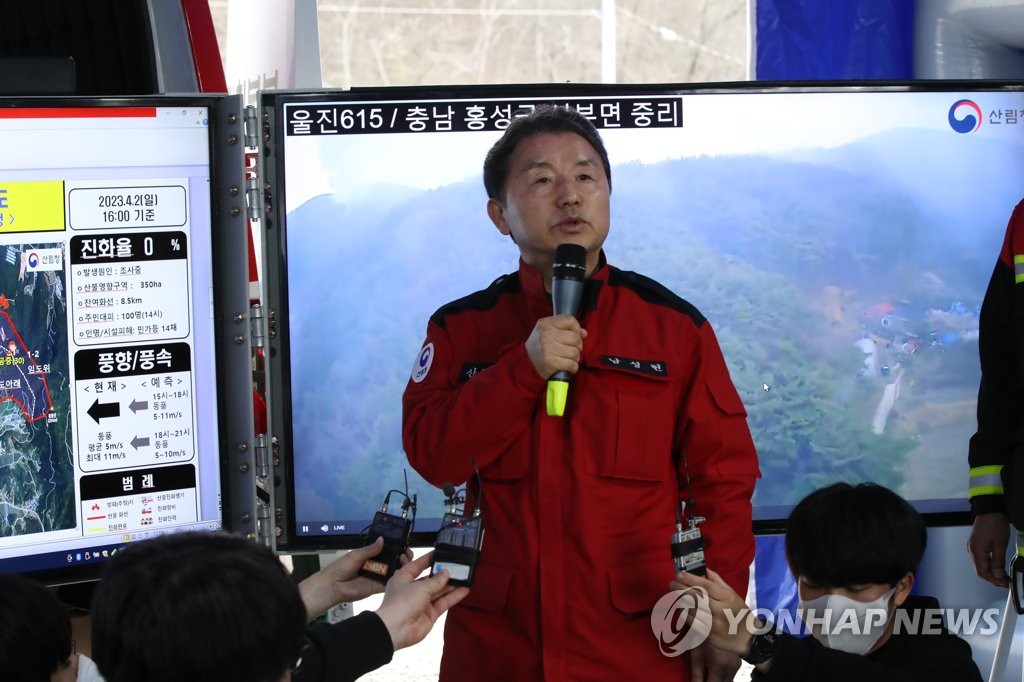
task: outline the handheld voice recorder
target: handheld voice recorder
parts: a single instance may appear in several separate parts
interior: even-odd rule
[[[676,521],[676,529],[672,536],[670,545],[676,572],[686,572],[700,576],[706,576],[706,567],[703,538],[699,526],[706,519],[702,517],[690,515],[687,519],[686,502],[682,502],[680,514]],[[688,527],[683,528],[684,518]]]
[[[470,586],[473,582],[476,567],[481,553],[484,533],[483,521],[480,515],[479,501],[472,515],[468,516],[456,512],[456,507],[465,500],[450,483],[445,485],[444,489],[450,509],[443,517],[434,547],[434,556],[431,571],[432,575],[446,569],[449,573],[449,584]]]
[[[367,544],[371,544],[381,536],[384,540],[384,546],[379,554],[366,560],[359,570],[359,574],[380,582],[386,582],[401,566],[401,558],[408,548],[414,520],[416,503],[414,498],[405,497],[400,515],[390,514],[387,510],[390,496],[389,492],[380,510],[376,513],[366,534]],[[408,516],[410,508],[414,514],[412,520]]]

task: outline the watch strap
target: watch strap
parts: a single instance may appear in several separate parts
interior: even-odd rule
[[[773,622],[766,630],[756,632],[751,636],[749,652],[745,655],[741,655],[741,659],[748,663],[755,666],[765,662],[775,656],[778,649],[778,642],[779,634]]]

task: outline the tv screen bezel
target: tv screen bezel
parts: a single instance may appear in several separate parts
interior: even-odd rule
[[[208,114],[208,145],[210,180],[210,234],[212,295],[211,300],[212,326],[218,433],[216,454],[206,456],[208,463],[216,462],[219,480],[220,524],[227,531],[246,532],[250,524],[239,522],[256,495],[252,475],[242,483],[230,468],[229,444],[253,441],[253,401],[230,401],[231,394],[239,395],[239,385],[248,393],[252,386],[250,343],[239,344],[237,340],[238,313],[248,312],[248,228],[243,196],[238,191],[244,184],[241,98],[235,95],[191,94],[120,96],[0,96],[0,109],[19,108],[99,108],[206,107]],[[107,558],[64,566],[16,571],[50,586],[92,582],[99,579]],[[240,213],[232,213],[240,201],[243,208]],[[69,357],[74,355],[75,347],[69,347]],[[42,553],[32,552],[21,555],[27,557]],[[196,308],[193,315],[206,313]],[[192,269],[199,264],[190,259]]]
[[[280,457],[275,469],[274,499],[279,515],[275,531],[277,548],[284,552],[305,552],[347,549],[363,545],[362,535],[356,529],[339,534],[305,535],[296,534],[295,504],[297,495],[292,448],[290,350],[288,310],[286,197],[285,187],[283,106],[332,102],[349,103],[396,100],[429,102],[433,100],[492,98],[542,98],[593,97],[751,93],[925,92],[947,93],[1024,92],[1023,81],[997,80],[920,80],[916,81],[860,80],[856,81],[756,81],[697,83],[621,84],[520,84],[514,85],[366,87],[341,90],[282,90],[261,92],[259,107],[265,136],[261,159],[266,195],[265,255],[265,291],[269,306],[276,318],[268,369],[268,390],[271,396],[270,428],[280,445]],[[967,501],[947,498],[912,501],[930,526],[969,525],[971,518]],[[767,535],[782,530],[792,505],[765,505],[754,508],[754,532]],[[431,546],[436,532],[413,532],[412,546]],[[393,485],[382,484],[382,493]],[[375,510],[367,510],[368,521]]]

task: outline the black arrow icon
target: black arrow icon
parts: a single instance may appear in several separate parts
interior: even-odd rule
[[[141,401],[133,399],[129,406],[132,412],[136,413],[140,410],[148,410],[148,401]]]
[[[147,437],[143,437],[135,436],[130,442],[130,443],[134,449],[138,450],[139,447],[145,447],[150,445],[150,439]]]
[[[98,397],[87,411],[87,413],[99,425],[100,419],[120,416],[119,403],[115,402],[111,403],[100,403]]]

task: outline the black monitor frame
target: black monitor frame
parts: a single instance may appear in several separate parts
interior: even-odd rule
[[[274,503],[278,514],[275,531],[277,547],[286,553],[349,548],[364,544],[359,528],[347,528],[344,532],[310,536],[297,534],[296,499],[303,494],[300,483],[295,480],[295,458],[300,455],[293,450],[292,412],[293,388],[289,361],[291,349],[288,307],[289,285],[289,257],[287,240],[284,144],[286,122],[282,119],[285,105],[349,104],[398,102],[422,104],[460,100],[527,99],[560,102],[573,98],[624,98],[671,94],[685,96],[712,94],[855,92],[997,93],[1024,91],[1024,84],[1016,81],[946,81],[743,82],[737,83],[625,85],[568,84],[358,88],[348,90],[274,91],[261,93],[259,109],[262,128],[261,162],[265,196],[264,215],[266,300],[272,321],[268,373],[270,400],[270,428],[279,449],[275,462]],[[966,499],[950,498],[912,500],[931,525],[963,525],[970,522]],[[792,505],[755,507],[755,530],[760,533],[774,532],[783,527]],[[414,532],[413,544],[431,545],[435,533],[430,530]],[[390,488],[400,487],[400,480],[379,481],[381,496]],[[336,449],[342,458],[348,444],[339,442]],[[426,516],[421,495],[419,517]],[[367,521],[376,509],[366,508]],[[998,252],[995,247],[990,254],[993,263]],[[447,301],[437,300],[438,307]]]
[[[202,455],[205,466],[217,466],[219,484],[220,524],[224,529],[253,537],[257,536],[252,387],[252,362],[249,320],[248,256],[248,227],[244,188],[243,121],[240,97],[232,95],[188,94],[109,97],[0,97],[0,108],[39,108],[206,107],[208,112],[210,174],[209,205],[209,262],[191,261],[193,268],[210,267],[212,291],[201,293],[201,299],[209,299],[209,311],[205,305],[193,308],[193,316],[212,315],[210,339],[195,339],[196,344],[212,344],[216,392],[215,416],[218,432],[215,453],[196,453],[196,462]],[[67,565],[16,570],[52,586],[98,579],[106,558]],[[96,548],[111,550],[124,544],[113,541]],[[85,417],[87,405],[79,405],[77,418]],[[78,455],[75,451],[75,468],[79,469]],[[69,357],[76,351],[69,345]]]

